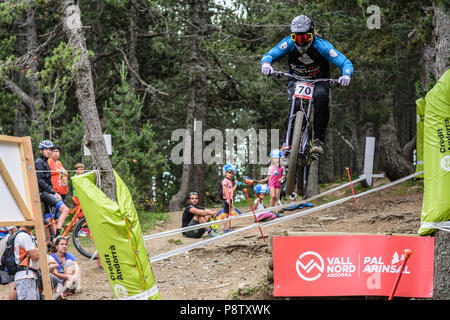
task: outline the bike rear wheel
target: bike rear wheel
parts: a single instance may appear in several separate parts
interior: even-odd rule
[[[293,135],[289,158],[288,163],[287,177],[286,186],[286,196],[290,196],[293,193],[295,184],[297,168],[298,153],[300,146],[302,131],[301,133],[304,115],[303,111],[298,111],[296,114],[294,125]]]
[[[92,235],[86,221],[84,217],[78,221],[74,228],[72,236],[74,245],[77,250],[84,256],[88,258],[92,257],[96,251]],[[97,257],[93,258],[97,260]]]

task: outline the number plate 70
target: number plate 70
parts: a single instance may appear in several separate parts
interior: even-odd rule
[[[298,82],[296,84],[294,95],[297,98],[301,98],[309,100],[312,100],[313,98],[314,85],[308,83]]]

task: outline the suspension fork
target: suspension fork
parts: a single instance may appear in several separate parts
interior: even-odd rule
[[[285,144],[288,146],[290,146],[291,142],[291,133],[292,129],[295,119],[295,107],[296,99],[293,92],[292,99],[290,110],[288,122],[288,126],[285,139]]]
[[[302,138],[301,143],[300,153],[304,153],[309,140],[309,131],[308,129],[310,125],[311,120],[312,104],[312,100],[309,100],[307,109],[305,117],[304,117],[306,122],[305,123],[305,127],[306,129],[304,130]]]

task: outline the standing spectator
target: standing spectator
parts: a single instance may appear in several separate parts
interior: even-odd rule
[[[228,218],[231,213],[231,209],[233,202],[233,196],[238,184],[238,182],[235,178],[234,182],[234,186],[232,180],[237,171],[235,166],[231,164],[226,164],[223,169],[225,177],[221,183],[221,195],[223,203],[223,211],[225,214],[225,218]],[[231,232],[232,230],[231,225],[231,221],[229,221],[227,229],[227,223],[224,224],[224,233]]]
[[[198,205],[198,196],[197,192],[189,192],[189,203],[186,207],[183,213],[182,218],[182,228],[183,228],[208,222],[212,218],[216,217],[217,212],[203,207]],[[206,230],[210,237],[214,237],[218,235],[214,229],[210,227],[206,227],[182,232],[183,235],[190,238],[200,238]]]
[[[68,192],[68,173],[63,166],[59,159],[61,152],[60,146],[54,145],[52,149],[51,155],[47,161],[51,170],[51,179],[53,188],[56,193],[60,194],[63,202],[65,201],[66,196]]]
[[[56,233],[55,237],[59,235],[64,222],[69,212],[69,209],[62,200],[61,195],[54,191],[51,179],[51,171],[47,161],[51,155],[53,146],[54,146],[52,142],[48,140],[44,140],[39,143],[40,156],[35,162],[35,167],[40,195],[40,199],[44,204],[44,223],[48,224],[51,221],[52,217],[51,213],[53,208],[56,208],[61,214],[56,227]],[[46,229],[46,237],[48,242],[52,242],[48,229]]]
[[[269,175],[264,179],[258,181],[259,183],[263,183],[269,181],[268,186],[269,184],[270,196],[271,196],[270,201],[270,207],[274,207],[278,205],[278,201],[280,197],[281,189],[281,182],[285,176],[285,172],[284,167],[280,165],[280,159],[283,153],[279,150],[272,150],[270,154],[272,159],[272,163],[269,167]],[[275,211],[276,217],[282,217],[282,215],[279,211]]]
[[[3,255],[6,245],[8,238],[12,235],[18,230],[17,227],[13,226],[8,226],[4,227],[0,227],[0,257]],[[6,278],[10,278],[4,282],[1,283],[4,284],[8,283],[9,295],[9,300],[16,300],[17,296],[15,288],[14,278],[15,277],[10,275],[6,272],[4,272],[3,275]]]
[[[73,193],[72,200],[75,207],[75,211],[77,211],[79,209],[81,209],[81,204],[77,196],[75,187],[74,189],[73,187]],[[75,166],[75,173],[76,175],[80,175],[84,174],[84,165],[81,163],[77,163]],[[79,231],[79,236],[85,236],[87,235],[83,229],[84,229],[83,227],[82,230]],[[84,213],[77,219],[76,224],[83,215],[84,217]]]
[[[76,175],[80,175],[84,174],[84,165],[81,163],[77,163],[75,166],[75,173]],[[76,189],[74,187],[73,189],[73,195],[72,200],[74,204],[75,207],[80,206],[80,203],[76,193]]]
[[[39,254],[36,242],[31,232],[34,228],[34,226],[21,226],[15,239],[14,244],[14,251],[16,264],[18,265],[14,279],[17,293],[17,300],[40,300],[40,296],[38,288],[37,275],[39,268]]]

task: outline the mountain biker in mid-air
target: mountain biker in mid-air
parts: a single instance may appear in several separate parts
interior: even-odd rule
[[[272,63],[286,56],[288,57],[289,73],[307,79],[330,78],[329,62],[340,68],[342,73],[338,81],[340,85],[348,86],[353,72],[353,65],[343,54],[338,51],[327,41],[314,34],[314,25],[312,20],[306,15],[299,15],[292,20],[290,28],[291,35],[286,37],[268,52],[264,54],[261,63],[261,72],[267,76],[273,73]],[[311,153],[322,154],[325,134],[329,119],[329,82],[320,82],[315,84],[313,96],[314,102],[314,130],[313,134],[314,138]],[[295,80],[288,80],[287,84],[287,88],[289,107],[291,106],[293,93],[295,89]],[[281,150],[289,150],[289,146],[286,145],[287,136]],[[295,107],[295,112],[299,110],[300,106],[298,103]],[[288,115],[285,127],[288,128],[289,119]]]

